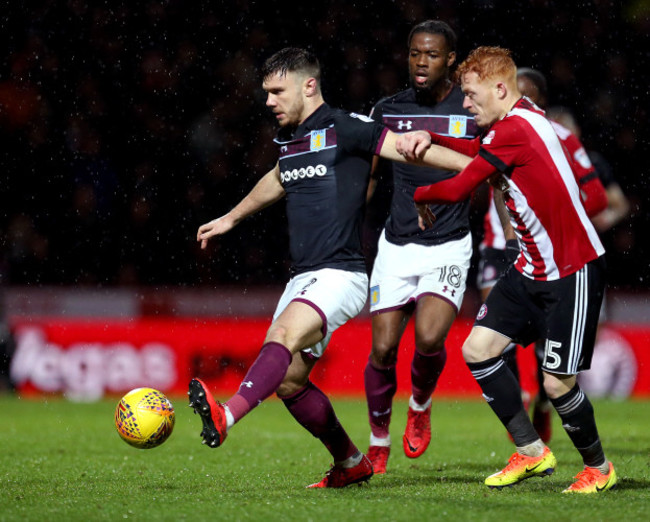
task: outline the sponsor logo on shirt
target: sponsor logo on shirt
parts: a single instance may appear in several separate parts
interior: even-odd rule
[[[310,151],[318,151],[324,148],[326,143],[326,129],[320,130],[315,130],[311,132],[310,141]]]
[[[397,129],[400,130],[409,130],[409,132],[412,128],[413,122],[410,120],[399,120],[397,123]]]
[[[294,180],[302,179],[307,178],[312,178],[315,176],[321,177],[327,175],[327,166],[320,164],[315,166],[302,167],[297,169],[288,170],[281,172],[281,182],[284,183]]]
[[[467,129],[467,117],[462,115],[449,115],[449,124],[448,135],[455,137],[462,137],[466,135]]]

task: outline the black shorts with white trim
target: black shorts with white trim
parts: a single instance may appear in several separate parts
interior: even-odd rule
[[[535,281],[524,276],[511,266],[493,288],[473,325],[488,328],[498,332],[524,347],[540,338],[546,341],[542,369],[551,373],[573,375],[590,367],[605,284],[605,262],[603,256],[587,264],[574,274],[555,281]]]

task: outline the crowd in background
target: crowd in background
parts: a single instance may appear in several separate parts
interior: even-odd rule
[[[308,46],[322,59],[324,96],[331,105],[366,114],[380,98],[407,87],[407,34],[414,24],[431,17],[446,20],[458,32],[460,61],[477,45],[498,45],[510,48],[518,65],[537,68],[549,78],[550,104],[570,107],[580,123],[586,148],[599,151],[610,163],[618,181],[631,202],[631,215],[603,237],[608,253],[610,284],[625,289],[650,288],[647,197],[648,73],[650,10],[647,2],[598,0],[573,2],[533,0],[516,4],[499,0],[350,2],[346,0],[324,0],[315,4],[245,0],[226,2],[191,1],[99,2],[39,0],[26,6],[6,7],[0,18],[0,165],[2,169],[2,205],[0,209],[0,282],[4,285],[153,285],[278,284],[287,278],[288,249],[283,204],[262,211],[203,252],[195,241],[197,226],[229,210],[277,160],[272,140],[277,127],[265,105],[259,69],[264,59],[284,46]],[[368,216],[368,237],[371,241],[385,214],[388,196],[371,204]]]

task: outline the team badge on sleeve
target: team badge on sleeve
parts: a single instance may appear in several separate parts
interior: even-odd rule
[[[467,129],[467,116],[459,115],[449,115],[449,122],[448,135],[455,137],[462,137],[466,135]]]

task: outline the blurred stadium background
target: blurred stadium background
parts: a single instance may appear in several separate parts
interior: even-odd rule
[[[355,2],[332,0],[310,3],[237,0],[231,2],[38,0],[26,6],[10,4],[0,13],[0,165],[3,171],[0,216],[0,313],[4,322],[1,367],[5,388],[16,384],[22,392],[53,392],[84,400],[142,385],[181,390],[190,371],[201,372],[230,390],[255,354],[287,274],[287,240],[282,203],[248,220],[204,253],[194,241],[198,225],[229,210],[277,159],[271,140],[277,128],[265,108],[258,70],[265,57],[286,45],[311,47],[323,62],[325,99],[332,105],[367,114],[379,98],[407,87],[406,38],[412,25],[430,17],[447,20],[458,33],[460,60],[478,44],[510,47],[518,65],[540,69],[549,79],[550,104],[570,107],[582,128],[584,146],[604,155],[631,204],[630,216],[602,236],[606,247],[610,285],[607,310],[608,342],[618,354],[603,368],[623,391],[603,390],[605,396],[650,395],[650,364],[643,348],[650,339],[650,257],[647,162],[649,109],[647,60],[650,47],[650,4],[645,0],[568,2],[535,0],[513,4],[504,0]],[[357,394],[362,371],[355,370],[369,351],[369,328],[366,314],[338,336],[327,357],[352,369],[340,391]],[[390,196],[387,182],[368,210],[366,237],[369,262]],[[476,290],[470,287],[451,345],[459,343],[477,308]],[[446,371],[449,393],[474,393],[462,363]],[[479,243],[482,207],[478,197],[472,217]],[[328,379],[323,369],[317,379]]]

